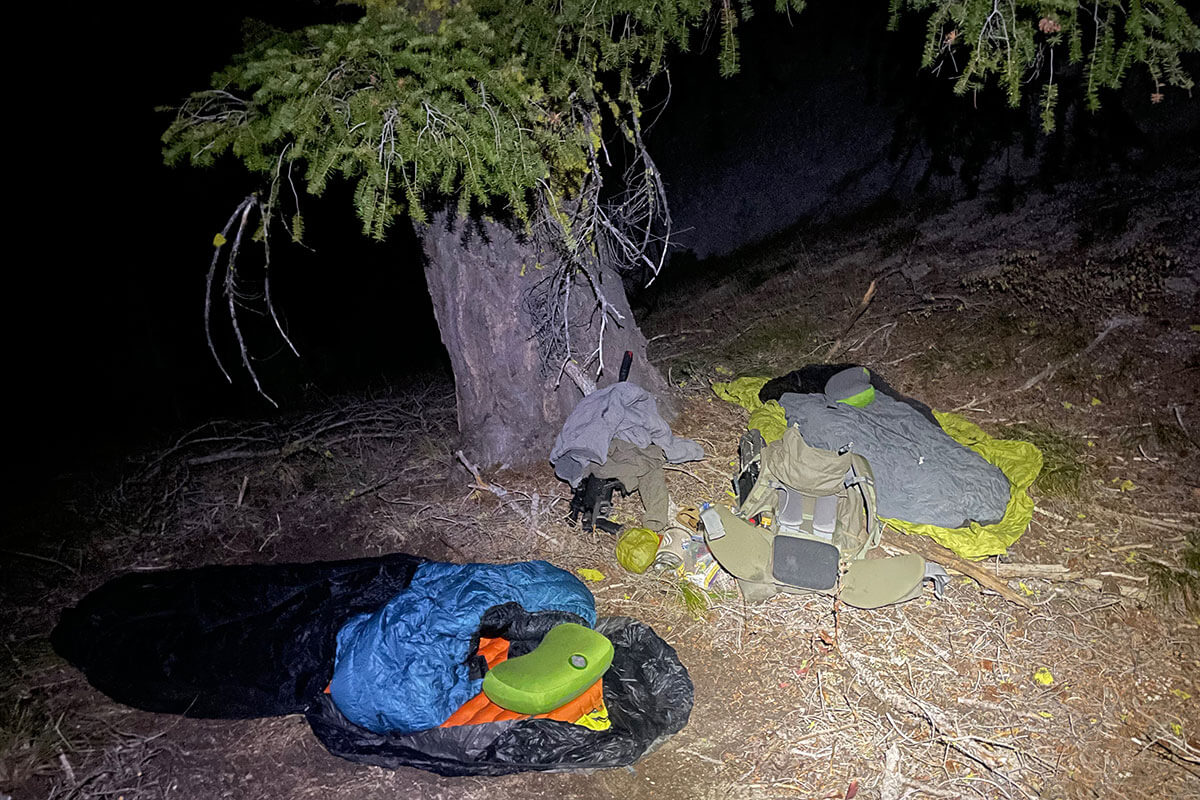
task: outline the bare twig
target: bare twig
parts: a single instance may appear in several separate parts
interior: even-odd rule
[[[647,344],[663,339],[703,333],[712,333],[713,329],[689,329],[655,335],[647,339]]]
[[[1193,438],[1191,433],[1184,423],[1180,406],[1176,404],[1171,406],[1175,418],[1180,428],[1183,432],[1185,436],[1193,445],[1197,445],[1197,441]]]
[[[509,492],[501,487],[483,480],[481,476],[479,468],[475,465],[465,456],[461,449],[455,452],[456,457],[472,475],[475,481],[474,486],[477,488],[488,491],[498,497],[505,497]]]
[[[228,382],[232,384],[232,379],[219,356],[212,338],[211,325],[211,310],[212,288],[223,248],[228,241],[228,237],[236,220],[253,203],[255,198],[251,195],[243,199],[233,211],[219,235],[214,238],[214,250],[206,280],[205,302],[204,309],[204,327],[207,343],[211,354],[218,367]]]
[[[268,201],[265,205],[260,205],[260,213],[262,220],[262,229],[264,256],[263,273],[263,295],[267,311],[275,326],[278,333],[295,357],[299,357],[298,351],[284,329],[273,302],[270,286],[270,271],[271,261],[270,238],[270,223],[273,218],[273,204],[278,192],[279,181],[285,156],[292,143],[288,143],[280,153],[273,178],[271,190]],[[288,165],[290,180],[290,161]]]
[[[709,482],[701,478],[687,469],[677,465],[667,464],[663,466],[665,470],[679,472],[687,475],[703,485],[708,486]]]
[[[836,339],[823,356],[823,360],[827,361],[834,355],[840,351],[842,347],[843,340],[855,324],[867,310],[876,292],[878,284],[877,280],[872,280],[856,308],[847,321]]]
[[[243,203],[243,209],[235,238],[230,251],[225,277],[225,291],[231,324],[238,346],[243,366],[251,378],[257,392],[273,406],[277,408],[279,404],[265,393],[251,362],[244,336],[239,323],[237,313],[239,294],[237,284],[237,260],[251,212],[256,209],[261,212],[261,206],[256,196],[251,196],[249,203]]]
[[[562,371],[570,378],[585,397],[594,392],[597,388],[594,380],[588,375],[571,359],[564,360]]]
[[[258,394],[277,408],[279,404],[265,392],[253,364],[239,318],[239,308],[251,300],[263,299],[267,314],[284,342],[294,355],[298,355],[298,351],[284,329],[271,295],[270,284],[271,251],[269,230],[275,214],[271,204],[276,194],[284,156],[281,152],[271,190],[271,200],[264,203],[257,194],[252,194],[241,200],[219,234],[214,237],[212,257],[206,279],[204,315],[205,336],[210,353],[225,379],[232,384],[232,378],[221,360],[212,336],[212,293],[218,270],[221,266],[225,246],[236,221],[237,229],[224,264],[222,284],[231,326],[238,349],[243,368],[250,377]],[[239,259],[251,216],[257,212],[261,229],[264,255],[262,296],[247,291],[239,280]]]
[[[1054,375],[1058,370],[1093,351],[1111,332],[1120,328],[1140,322],[1140,318],[1132,317],[1116,317],[1107,321],[1100,332],[1087,347],[1075,354],[1058,362],[1049,365],[1036,375],[1029,379],[1025,383],[1007,393],[1013,394],[1026,391],[1046,379]]]
[[[925,720],[929,723],[934,735],[947,746],[961,753],[999,777],[1028,798],[1034,798],[1039,795],[1009,772],[1009,764],[978,743],[974,737],[962,736],[954,719],[943,710],[922,702],[888,685],[871,665],[866,662],[853,648],[841,648],[839,652],[844,660],[854,671],[857,679],[881,701],[898,710]]]
[[[6,549],[0,549],[0,552],[13,556],[29,559],[46,563],[65,569],[78,577],[80,574],[76,569],[63,562],[53,558],[36,554]]]

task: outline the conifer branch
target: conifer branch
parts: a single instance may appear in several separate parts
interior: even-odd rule
[[[297,210],[292,236],[300,238],[299,201],[290,168],[301,165],[308,191],[316,195],[338,177],[354,183],[354,204],[365,233],[381,239],[397,216],[425,220],[424,201],[456,204],[460,211],[502,210],[527,231],[555,269],[523,298],[548,378],[580,352],[602,360],[605,326],[622,322],[596,279],[603,268],[642,274],[649,285],[662,268],[671,242],[672,222],[661,176],[642,139],[640,102],[652,79],[665,73],[669,50],[686,46],[693,30],[711,24],[721,37],[721,71],[737,71],[737,25],[752,12],[745,0],[532,0],[515,6],[496,0],[446,4],[356,0],[365,10],[359,21],[310,27],[254,47],[182,104],[164,138],[164,157],[204,165],[230,151],[252,171],[273,175],[269,200],[244,200],[223,231],[222,239],[240,215],[241,224],[225,265],[225,292],[243,364],[259,387],[237,318],[239,304],[255,298],[240,293],[237,272],[240,240],[253,210],[261,215],[265,250],[264,297],[267,313],[294,354],[270,295],[270,229],[285,163]],[[1015,105],[1027,84],[1049,66],[1040,104],[1044,128],[1055,124],[1055,64],[1085,64],[1087,103],[1096,108],[1101,89],[1118,86],[1134,64],[1148,69],[1156,103],[1164,86],[1192,87],[1180,56],[1200,49],[1200,31],[1176,0],[1086,0],[1081,4],[1041,0],[891,0],[892,27],[902,12],[926,15],[925,67],[952,70],[960,93],[998,82]],[[598,338],[584,342],[571,327],[574,282],[586,283],[600,321]],[[612,165],[605,133],[621,135],[629,157],[619,192],[603,191],[604,168]],[[209,328],[212,289],[224,252],[218,243],[209,270],[205,310],[207,345],[228,381]],[[778,0],[777,9],[800,12],[803,0]]]

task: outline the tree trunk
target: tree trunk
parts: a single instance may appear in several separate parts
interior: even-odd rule
[[[434,213],[429,224],[418,228],[426,258],[425,273],[443,343],[448,351],[455,379],[459,430],[463,434],[466,453],[481,466],[502,463],[514,465],[545,461],[560,427],[583,393],[563,371],[562,348],[534,333],[536,311],[531,311],[530,297],[543,289],[560,264],[548,262],[527,239],[501,223],[486,219],[463,219],[450,210]],[[602,369],[597,377],[597,358],[583,368],[600,388],[616,381],[625,350],[635,355],[629,379],[657,396],[660,413],[669,420],[675,415],[665,380],[646,358],[646,340],[635,323],[620,277],[609,269],[598,272],[601,290],[621,321],[609,315],[604,327]],[[596,348],[602,316],[586,278],[577,274],[570,285],[570,339],[575,359],[582,367]]]

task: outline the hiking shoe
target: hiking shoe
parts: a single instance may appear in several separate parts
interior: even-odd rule
[[[685,564],[687,548],[691,533],[683,528],[673,526],[659,533],[660,541],[653,566],[660,570],[673,570],[677,569]]]

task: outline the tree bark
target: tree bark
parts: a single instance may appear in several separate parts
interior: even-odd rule
[[[478,465],[521,465],[544,461],[562,424],[583,393],[563,372],[562,359],[547,359],[547,347],[537,334],[527,298],[560,267],[515,230],[495,220],[459,217],[452,211],[439,211],[417,230],[426,256],[425,272],[441,336],[449,355],[455,379],[458,423],[466,451]],[[624,319],[616,321],[610,313],[604,325],[603,366],[597,377],[598,359],[584,365],[597,346],[602,315],[586,276],[575,274],[571,280],[569,309],[571,345],[575,359],[601,388],[616,381],[624,351],[635,353],[630,379],[650,391],[658,400],[660,413],[670,421],[675,411],[666,381],[646,358],[646,340],[635,323],[619,274],[601,267],[596,276],[609,305]]]

